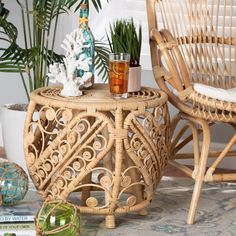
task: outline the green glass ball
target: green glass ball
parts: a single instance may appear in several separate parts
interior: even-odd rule
[[[23,199],[28,190],[28,177],[24,170],[18,165],[16,163],[4,161],[5,162],[0,162],[0,205],[12,205]]]
[[[73,204],[60,200],[55,200],[51,201],[45,202],[39,211],[36,217],[36,226],[38,231],[44,236],[78,236],[79,234],[80,222],[80,218],[79,211]]]

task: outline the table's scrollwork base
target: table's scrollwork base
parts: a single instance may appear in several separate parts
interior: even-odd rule
[[[167,139],[168,113],[167,106],[133,111],[121,111],[120,114],[110,111],[80,111],[67,108],[59,108],[37,104],[30,102],[25,125],[25,149],[26,159],[30,175],[38,191],[44,199],[53,199],[58,198],[67,199],[72,192],[80,191],[81,195],[77,203],[82,213],[106,214],[106,227],[114,228],[114,214],[132,211],[138,211],[143,215],[153,196],[157,185],[163,173],[164,167],[167,163]],[[117,128],[117,118],[121,123]]]

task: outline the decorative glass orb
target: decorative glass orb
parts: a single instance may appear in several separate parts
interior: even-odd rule
[[[79,235],[80,221],[79,211],[73,204],[60,200],[55,200],[51,201],[45,202],[39,211],[36,217],[36,226],[37,230],[41,235],[54,236],[77,236]]]
[[[28,177],[24,170],[18,165],[16,163],[4,161],[5,162],[0,162],[0,205],[12,205],[23,199],[28,190]]]

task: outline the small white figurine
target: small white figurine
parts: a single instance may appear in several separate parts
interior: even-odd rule
[[[81,96],[82,92],[80,89],[91,86],[91,79],[93,75],[90,70],[92,63],[92,58],[84,53],[84,49],[86,49],[86,42],[83,36],[83,32],[78,28],[71,33],[67,35],[61,46],[66,52],[64,60],[64,64],[60,63],[54,63],[49,66],[49,71],[48,75],[51,82],[59,82],[63,84],[63,88],[61,92],[61,96]]]

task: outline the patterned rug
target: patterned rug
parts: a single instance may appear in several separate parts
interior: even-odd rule
[[[210,183],[204,184],[199,205],[197,210],[196,221],[195,225],[187,225],[186,220],[193,187],[193,181],[190,179],[164,177],[157,188],[156,195],[148,210],[149,214],[146,216],[140,216],[134,213],[135,214],[118,215],[116,219],[117,227],[114,229],[106,229],[104,226],[104,218],[101,216],[81,215],[81,236],[148,236],[161,235],[159,236],[172,235],[211,236],[222,235],[227,236],[236,235],[236,183]]]
[[[156,191],[156,195],[148,210],[148,215],[142,217],[136,213],[121,215],[116,216],[116,229],[106,229],[104,225],[104,217],[96,215],[81,215],[81,236],[163,236],[167,235],[200,236],[212,236],[221,235],[225,236],[236,235],[236,183],[212,183],[204,184],[199,205],[197,210],[196,223],[193,225],[187,225],[186,220],[194,182],[190,179],[182,178],[163,177]],[[18,212],[19,215],[28,214],[30,211],[34,216],[42,204],[40,197],[31,187],[23,201],[12,207],[0,207],[0,217],[7,214],[12,214]]]

